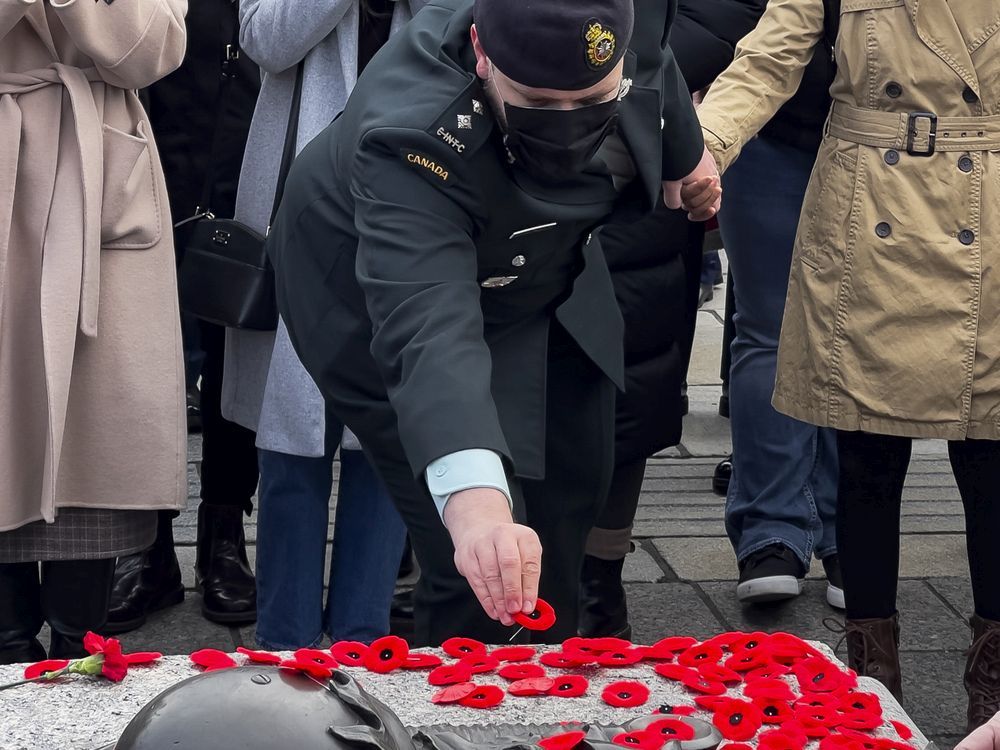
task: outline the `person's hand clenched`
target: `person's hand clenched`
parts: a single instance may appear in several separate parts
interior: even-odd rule
[[[664,203],[669,209],[687,209],[689,219],[693,221],[706,221],[716,215],[721,207],[722,188],[718,169],[713,157],[706,147],[699,163],[691,174],[681,180],[673,181],[663,181]]]

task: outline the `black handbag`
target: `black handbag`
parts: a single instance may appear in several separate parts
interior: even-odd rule
[[[220,144],[224,93],[230,79],[226,78],[220,87],[217,118],[209,168],[203,192],[201,206],[195,216],[181,223],[194,221],[178,273],[178,281],[181,309],[201,319],[230,328],[266,331],[276,330],[278,320],[274,272],[265,249],[266,236],[235,220],[216,218],[209,208],[214,181],[215,157]],[[304,63],[300,62],[297,71],[279,174],[268,229],[274,222],[284,190],[285,181],[295,154]]]

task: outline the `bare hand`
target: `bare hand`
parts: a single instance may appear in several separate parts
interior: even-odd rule
[[[955,750],[1000,750],[1000,712],[984,725],[976,729],[956,746]]]
[[[492,489],[477,488],[453,493],[445,508],[444,521],[455,547],[455,561],[457,569],[467,580],[488,616],[507,626],[514,625],[512,614],[534,612],[538,594],[542,549],[537,535],[531,528],[513,523],[507,499],[503,493]]]
[[[673,181],[664,181],[663,186],[665,203],[668,208],[675,209],[683,208],[688,211],[688,218],[693,221],[705,221],[715,216],[721,207],[722,188],[718,170],[713,157],[706,147],[701,160],[692,173],[681,180]]]

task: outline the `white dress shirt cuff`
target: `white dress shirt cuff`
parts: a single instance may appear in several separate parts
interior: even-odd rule
[[[430,463],[425,472],[428,487],[442,520],[445,508],[451,496],[456,492],[476,488],[486,488],[498,490],[506,496],[508,503],[512,507],[511,495],[501,457],[497,453],[484,449],[467,449],[447,455]]]

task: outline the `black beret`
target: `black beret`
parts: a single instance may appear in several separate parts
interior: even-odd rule
[[[634,22],[633,0],[474,0],[474,21],[482,47],[495,66],[509,78],[525,86],[568,91],[582,90],[595,85],[607,76],[626,52],[632,34]]]

